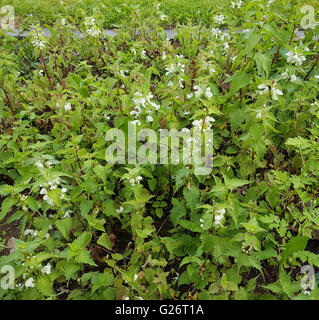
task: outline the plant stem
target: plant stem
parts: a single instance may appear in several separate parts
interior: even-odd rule
[[[13,116],[14,117],[15,117],[15,113],[14,111],[12,102],[8,94],[2,84],[0,82],[0,87],[4,94],[6,98],[10,109]]]

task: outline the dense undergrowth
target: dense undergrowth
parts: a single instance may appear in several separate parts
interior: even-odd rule
[[[319,299],[319,289],[304,292],[301,286],[301,266],[319,267],[317,232],[319,224],[319,165],[318,42],[312,39],[318,28],[306,30],[304,40],[297,39],[296,32],[304,15],[297,6],[283,9],[289,3],[281,0],[283,11],[273,10],[281,2],[249,1],[228,9],[228,16],[213,15],[209,30],[189,24],[180,26],[178,36],[170,42],[160,25],[164,16],[160,5],[152,4],[152,13],[126,4],[131,13],[116,37],[102,39],[99,32],[105,27],[105,19],[98,13],[88,17],[85,10],[77,12],[77,23],[61,15],[51,28],[52,38],[42,37],[39,26],[26,39],[15,39],[2,32],[0,38],[0,170],[1,222],[20,221],[21,236],[11,244],[11,254],[0,256],[0,266],[11,265],[15,270],[15,289],[0,291],[1,299],[312,299]],[[195,126],[214,131],[214,167],[210,175],[196,176],[192,165],[174,164],[112,165],[105,162],[106,134],[110,128],[120,128],[125,132],[128,122],[135,122],[137,128],[193,130]],[[75,23],[84,32],[84,40],[74,36]],[[229,28],[227,34],[219,29]]]

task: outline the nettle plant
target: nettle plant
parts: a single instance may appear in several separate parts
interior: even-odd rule
[[[319,124],[318,84],[319,80],[317,41],[312,39],[317,29],[306,30],[304,39],[299,39],[296,33],[302,15],[298,6],[288,9],[288,4],[282,1],[282,12],[276,13],[271,2],[252,1],[248,3],[239,3],[218,13],[210,26],[178,25],[178,36],[170,41],[159,24],[164,18],[159,6],[155,6],[152,14],[141,20],[142,9],[133,11],[129,25],[123,25],[116,37],[103,36],[103,15],[82,16],[83,23],[76,27],[67,16],[50,26],[51,38],[44,37],[38,25],[26,39],[16,39],[1,33],[0,114],[0,169],[1,223],[20,222],[20,237],[15,239],[9,255],[0,256],[0,266],[11,265],[15,271],[14,289],[0,289],[1,299],[316,299],[319,295],[318,289],[302,291],[300,267],[307,264],[319,268],[319,259],[315,241],[318,228],[319,162],[318,152]],[[105,159],[105,150],[111,143],[104,138],[109,129],[118,128],[127,134],[128,121],[138,128],[192,130],[197,127],[214,131],[214,166],[210,175],[195,175],[193,164],[109,164]],[[73,31],[79,27],[84,37],[78,37]]]

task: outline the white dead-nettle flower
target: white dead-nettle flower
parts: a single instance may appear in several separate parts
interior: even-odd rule
[[[65,104],[64,109],[66,112],[72,109],[71,102],[70,104],[69,102]]]
[[[183,128],[182,127],[181,132],[185,133],[189,133],[191,131],[187,128]]]
[[[205,123],[209,128],[211,125],[211,123],[215,122],[215,119],[213,117],[207,116],[205,119]]]
[[[67,210],[64,215],[64,218],[69,218],[71,213],[72,213],[72,210]]]
[[[185,111],[181,113],[183,113],[183,115],[189,115],[191,113],[189,111]]]
[[[211,75],[216,72],[216,71],[210,62],[209,62],[207,66],[208,66],[209,74]]]
[[[278,95],[283,95],[283,93],[280,89],[276,88],[276,85],[275,85],[271,88],[272,98],[274,100],[278,100]]]
[[[260,89],[260,91],[258,91],[259,95],[261,95],[265,94],[269,92],[269,86],[262,84],[258,86],[258,89]]]
[[[92,27],[87,29],[86,33],[90,36],[94,38],[99,37],[99,36],[101,33],[100,29],[95,26]]]
[[[194,120],[192,123],[192,124],[195,128],[200,129],[202,128],[203,120],[201,119],[199,120]]]
[[[228,50],[230,46],[229,46],[228,42],[226,42],[222,45],[224,46],[224,50],[227,51]]]
[[[165,75],[169,75],[171,73],[175,73],[177,70],[176,66],[174,64],[170,64],[170,66],[164,69],[167,71]]]
[[[241,8],[242,2],[241,0],[240,0],[236,2],[233,2],[232,0],[231,6],[233,9],[237,7],[237,8]]]
[[[226,212],[227,211],[223,208],[224,209],[217,210],[216,213],[214,221],[214,225],[218,227],[221,225],[221,222],[224,218],[224,216]]]
[[[136,50],[133,48],[131,49],[134,55],[136,55]]]
[[[223,24],[225,20],[225,16],[223,15],[216,15],[214,18],[214,22],[218,24]]]
[[[315,75],[314,77],[315,79],[319,79],[319,75]]]
[[[258,112],[256,116],[257,119],[261,119],[262,117],[262,113],[260,112]]]
[[[110,120],[110,116],[108,114],[104,114],[103,116],[105,120]]]
[[[26,288],[33,287],[35,286],[34,279],[32,278],[30,278],[28,279],[27,280],[25,283],[25,286]]]
[[[142,176],[138,176],[137,175],[136,180],[138,183],[143,180],[143,177]]]
[[[191,94],[187,94],[187,98],[190,99],[193,97],[193,93],[189,93]]]
[[[289,76],[289,71],[287,68],[283,74],[282,72],[281,76],[284,78],[282,79],[287,79]]]
[[[122,213],[124,209],[123,209],[122,205],[119,209],[116,209],[117,214],[118,213]]]
[[[194,88],[195,95],[198,99],[200,97],[203,91],[202,90],[199,85],[195,85]]]
[[[43,70],[39,70],[39,74],[40,76],[44,76],[44,71]]]
[[[287,58],[287,62],[290,63],[291,63],[297,66],[301,66],[306,59],[306,58],[295,50],[294,52],[290,51],[287,53],[286,54]]]
[[[45,48],[45,46],[46,42],[43,40],[41,40],[37,38],[33,39],[35,40],[31,40],[33,41],[31,42],[34,47],[41,49]]]
[[[144,59],[148,58],[146,56],[146,52],[147,51],[143,50],[141,52],[141,57]]]
[[[162,59],[165,60],[166,60],[166,51],[164,51],[162,55]]]
[[[171,81],[169,81],[167,85],[170,87],[173,87],[174,83]]]
[[[24,236],[26,236],[30,235],[34,237],[35,237],[39,234],[38,233],[36,230],[26,229],[24,232]]]
[[[49,262],[48,264],[41,269],[41,271],[43,274],[47,274],[47,275],[51,273],[51,266]]]
[[[163,22],[165,20],[166,16],[165,14],[161,14],[160,18]]]
[[[138,278],[138,275],[136,273],[134,276],[134,280],[135,282]]]
[[[146,121],[149,122],[153,122],[154,121],[152,116],[148,115],[146,118]]]
[[[135,120],[131,122],[131,124],[140,126],[141,124],[142,123],[138,120]]]
[[[86,17],[84,23],[84,25],[89,26],[94,26],[95,24],[95,20],[94,18]]]
[[[184,80],[183,79],[179,79],[178,81],[181,88],[183,89],[184,87]]]
[[[293,74],[290,79],[291,82],[295,82],[297,79],[297,77]]]
[[[136,184],[135,183],[135,179],[132,179],[128,182],[130,182],[131,186],[135,186]]]
[[[66,19],[62,19],[61,22],[62,25],[65,26],[66,26],[67,22],[66,24]]]
[[[212,98],[213,95],[211,91],[210,87],[207,87],[206,92],[205,90],[205,95],[208,99]]]
[[[38,169],[44,168],[44,166],[40,161],[36,161],[38,162],[35,162],[35,166],[36,165]]]

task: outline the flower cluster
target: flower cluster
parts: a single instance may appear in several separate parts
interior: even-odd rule
[[[223,24],[225,21],[225,16],[223,15],[217,15],[213,18],[215,23],[219,24]]]
[[[290,63],[291,63],[297,66],[301,66],[306,59],[306,58],[295,50],[294,52],[290,51],[286,53],[287,58],[287,62]]]
[[[237,8],[241,8],[242,4],[242,1],[240,0],[236,1],[238,2],[233,2],[232,0],[231,6],[233,9],[237,7]]]
[[[215,213],[214,224],[216,227],[220,227],[222,224],[221,222],[224,218],[224,216],[226,212],[227,211],[223,208],[224,209],[217,210]]]
[[[130,179],[130,181],[129,181],[131,185],[132,186],[136,186],[136,184],[138,184],[144,179],[140,176],[138,176],[134,179]]]
[[[47,184],[40,184],[41,189],[40,191],[40,195],[43,195],[43,200],[45,200],[49,205],[53,206],[54,204],[53,200],[48,196],[48,191],[51,190],[57,189],[60,183],[60,178],[57,178],[53,180],[48,182]],[[61,191],[61,199],[63,199],[65,198],[65,194],[67,191],[67,189],[66,188],[62,188]]]
[[[140,125],[140,122],[139,117],[143,110],[144,109],[148,106],[154,107],[157,111],[160,107],[161,106],[151,101],[152,97],[154,96],[150,93],[149,93],[145,96],[143,96],[140,92],[136,92],[134,96],[133,100],[135,104],[134,110],[132,110],[129,114],[134,115],[135,119],[136,120],[131,123],[134,124]],[[153,117],[149,115],[145,118],[147,122],[153,122]],[[145,111],[149,113],[153,112],[150,110]]]
[[[280,89],[276,88],[276,83],[271,87],[271,91],[272,99],[274,100],[278,100],[278,95],[283,95],[283,93]],[[258,92],[259,95],[263,95],[269,92],[269,86],[264,84],[262,84],[258,86],[258,89],[261,89]]]
[[[88,27],[86,31],[87,34],[91,37],[95,38],[100,36],[101,32],[101,30],[97,27],[95,23],[95,19],[93,18],[86,17],[85,20],[84,25]]]
[[[31,41],[31,42],[33,46],[39,49],[43,49],[45,48],[46,42],[43,40],[38,39],[40,38],[36,38]]]

